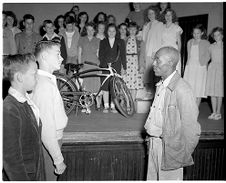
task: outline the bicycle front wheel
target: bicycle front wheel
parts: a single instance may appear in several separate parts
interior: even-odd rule
[[[66,77],[62,75],[57,75],[56,77],[57,81],[57,85],[59,89],[61,96],[63,100],[65,111],[68,116],[77,104],[77,102],[79,98],[79,96],[76,96],[76,93],[78,90],[76,86],[73,82],[69,81],[66,80],[68,80],[67,77]]]
[[[112,95],[112,99],[116,107],[121,114],[126,117],[130,117],[134,114],[135,110],[135,108],[133,100],[130,92],[125,83],[121,78],[117,77],[113,77],[111,80],[110,84],[111,94]]]

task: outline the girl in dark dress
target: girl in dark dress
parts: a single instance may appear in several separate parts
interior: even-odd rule
[[[112,67],[120,74],[122,73],[123,75],[126,71],[126,59],[125,44],[124,40],[122,40],[116,37],[116,34],[117,28],[115,24],[109,24],[107,28],[107,38],[104,39],[100,41],[99,53],[100,67],[106,68],[108,67],[108,63],[112,63]],[[103,112],[108,114],[109,108],[109,81],[108,81],[103,85],[102,89],[103,93],[104,109]],[[117,112],[113,103],[111,101],[111,111],[115,113]],[[101,78],[101,83],[103,82],[104,78]],[[109,73],[106,71],[102,73]]]

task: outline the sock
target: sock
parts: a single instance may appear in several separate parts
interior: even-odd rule
[[[114,109],[115,109],[115,104],[113,103],[111,103],[111,108]]]
[[[107,109],[109,108],[109,103],[104,103],[104,108]]]

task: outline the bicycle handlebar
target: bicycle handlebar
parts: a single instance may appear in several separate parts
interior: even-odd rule
[[[84,61],[85,64],[97,66],[99,67],[99,65],[95,63],[87,61]]]

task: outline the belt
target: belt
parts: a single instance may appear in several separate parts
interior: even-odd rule
[[[135,55],[139,55],[137,53],[133,53],[129,54],[129,53],[125,55],[130,55],[134,56]]]

